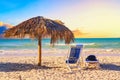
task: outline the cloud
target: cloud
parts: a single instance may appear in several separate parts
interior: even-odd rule
[[[0,21],[0,27],[5,26],[7,28],[12,28],[13,26],[7,23],[4,23]]]
[[[90,33],[83,32],[83,31],[79,29],[76,29],[72,31],[74,35],[76,38],[83,37],[84,37],[88,34]]]
[[[77,38],[98,38],[107,37],[111,37],[111,34],[106,32],[106,34],[99,32],[88,32],[84,30],[83,31],[81,27],[81,29],[79,28],[76,29],[72,31],[76,39]],[[118,36],[113,36],[116,37]]]
[[[0,26],[3,26],[3,22],[0,22]]]

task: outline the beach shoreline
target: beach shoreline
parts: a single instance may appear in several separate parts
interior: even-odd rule
[[[90,49],[83,49],[82,54],[81,52],[81,56],[85,56],[92,55],[92,54],[98,56],[120,56],[120,49],[102,49],[94,48],[96,49],[92,48],[88,48]],[[12,50],[0,50],[0,57],[2,57],[9,56],[7,57],[12,56],[37,56],[38,52],[37,49],[32,49],[34,50],[28,49],[17,49],[19,50],[12,49],[14,50],[10,49]],[[71,49],[60,49],[52,48],[54,49],[49,49],[45,50],[47,49],[42,49],[42,55],[45,56],[67,56],[69,54],[69,50]]]

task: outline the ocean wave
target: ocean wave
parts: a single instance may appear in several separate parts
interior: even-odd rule
[[[96,43],[83,43],[83,45],[96,45]]]
[[[54,44],[54,48],[59,49],[67,49],[71,46],[80,45],[78,44],[83,44],[85,48],[103,48],[107,49],[112,48],[120,48],[120,39],[113,39],[115,38],[110,39],[102,38],[104,39],[99,39],[93,38],[95,39],[91,38],[93,39],[83,39],[79,38],[81,39],[75,39],[75,42],[68,45],[67,45],[63,42],[56,43]],[[21,39],[23,40],[19,39],[0,39],[0,50],[3,49],[16,49],[14,50],[19,49],[37,49],[38,46],[37,41],[32,41],[29,39]],[[50,39],[43,39],[42,42],[42,49],[51,49]]]
[[[21,46],[18,44],[2,44],[4,45],[0,45],[1,46]]]
[[[81,44],[84,45],[95,45],[97,43],[73,43],[69,44],[70,46],[81,45]],[[55,44],[53,45],[60,46],[66,46],[66,44],[62,43],[58,43],[60,44]],[[49,43],[45,43],[45,45],[52,45]]]

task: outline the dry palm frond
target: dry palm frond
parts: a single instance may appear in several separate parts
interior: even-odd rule
[[[56,41],[60,39],[61,40],[65,40],[66,45],[67,44],[71,42],[72,40],[73,42],[74,37],[72,32],[66,27],[64,26],[63,22],[62,22],[58,20],[52,20],[44,18],[40,16],[36,17],[35,17],[25,21],[17,25],[12,28],[9,29],[5,31],[4,37],[8,38],[11,37],[24,38],[26,35],[30,37],[31,38],[36,38],[38,39],[40,37],[44,38],[47,37],[51,37],[51,43],[55,43]]]

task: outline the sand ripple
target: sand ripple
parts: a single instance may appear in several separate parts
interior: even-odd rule
[[[65,63],[65,57],[57,57],[53,56],[55,57],[42,57],[42,65],[41,67],[37,66],[37,57],[4,57],[0,58],[0,80],[120,80],[120,60],[119,56],[109,57],[97,57],[99,60],[101,65],[101,69],[97,70],[93,69],[81,70],[75,69],[74,68],[73,73],[69,73],[69,71]]]

